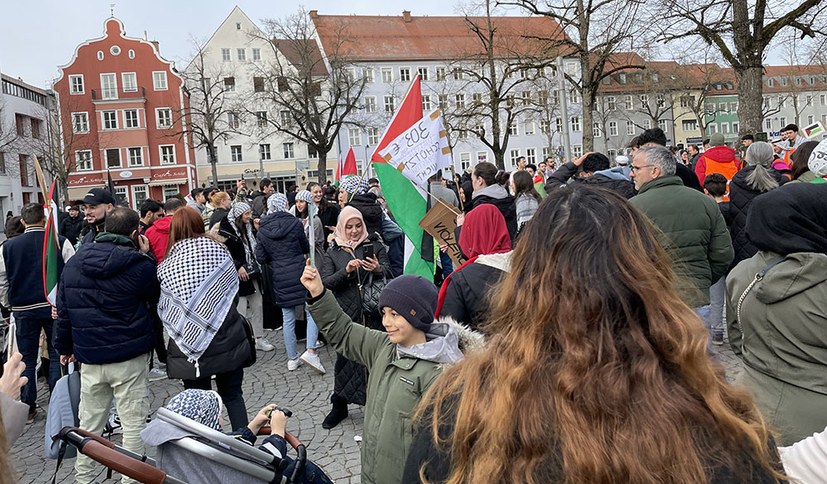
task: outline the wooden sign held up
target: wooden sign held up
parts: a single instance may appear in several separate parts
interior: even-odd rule
[[[457,240],[455,240],[456,220],[457,213],[453,211],[448,203],[443,200],[442,203],[435,203],[433,207],[428,211],[419,224],[425,231],[433,237],[437,245],[444,245],[448,247],[447,252],[457,268],[466,261],[460,248]]]

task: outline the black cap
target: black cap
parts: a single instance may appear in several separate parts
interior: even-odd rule
[[[100,188],[93,188],[86,194],[83,200],[84,204],[88,205],[107,204],[115,204],[116,202],[112,194],[108,191],[104,189]]]

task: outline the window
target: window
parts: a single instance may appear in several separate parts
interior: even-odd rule
[[[122,87],[124,92],[137,92],[136,73],[132,72],[122,73]]]
[[[234,92],[235,90],[235,81],[234,77],[228,77],[224,78],[224,90],[227,92]]]
[[[462,152],[464,153],[460,153],[460,169],[463,171],[471,167],[471,153],[469,152]]]
[[[91,150],[83,150],[81,151],[76,151],[75,154],[76,167],[77,171],[92,171],[92,154]]]
[[[778,108],[784,108],[785,106],[786,97],[782,96],[779,96],[778,99]]]
[[[141,147],[131,147],[127,149],[129,162],[129,167],[139,166],[143,166],[143,152]]]
[[[246,61],[246,49],[244,48],[237,48],[237,56],[238,60],[243,62]]]
[[[628,110],[632,110],[633,108],[633,99],[631,95],[626,95],[624,99],[625,109]]]
[[[255,61],[260,61],[261,59],[261,49],[259,48],[252,48],[252,60]]]
[[[569,98],[571,102],[575,104],[580,102],[579,98],[579,94],[577,90],[573,88],[569,92]]]
[[[348,131],[348,138],[350,146],[361,146],[361,131],[357,128],[349,128]]]
[[[108,168],[121,168],[120,149],[107,149],[105,152],[106,155],[107,165]]]
[[[417,71],[422,81],[428,81],[429,79],[429,71],[428,67],[418,67]]]
[[[806,98],[805,107],[813,104],[813,96],[809,95],[807,95]]]
[[[97,58],[100,62],[101,61],[104,59],[104,55],[103,51],[98,51],[97,54]]]
[[[593,135],[596,139],[597,138],[601,137],[601,133],[600,124],[596,122],[594,123],[593,124]]]
[[[606,99],[606,104],[607,110],[615,110],[616,108],[616,98],[613,96],[608,96]]]
[[[128,110],[124,110],[124,120],[126,128],[139,128],[139,122],[138,111],[134,109],[130,109]]]
[[[382,82],[385,83],[392,83],[393,81],[393,70],[390,68],[382,68],[381,70]]]
[[[148,187],[145,185],[132,185],[133,203],[133,208],[138,209],[143,202],[148,199]]]
[[[129,59],[133,59],[135,58],[135,54],[134,50],[130,49],[129,51],[128,49],[128,55]]]
[[[240,119],[238,115],[236,113],[232,112],[228,112],[227,114],[228,118],[228,124],[231,129],[238,129],[240,126]]]
[[[563,122],[562,118],[558,118],[560,117],[556,118],[555,119],[555,126],[556,132],[562,132],[563,128]]]
[[[291,123],[291,115],[290,111],[286,110],[282,110],[281,112],[280,110],[280,121],[281,125],[286,126],[290,125]]]
[[[576,158],[582,156],[582,145],[573,145],[572,148],[572,156]]]
[[[738,134],[739,132],[739,122],[733,122],[732,125],[732,131],[733,133]]]
[[[237,30],[241,30],[242,28],[242,24],[240,23],[236,23],[236,28]]]
[[[649,98],[648,95],[644,94],[639,96],[640,106],[641,104],[641,109],[646,110],[648,107],[649,102]]]
[[[465,107],[465,94],[456,94],[455,97],[455,107],[458,109],[464,109]]]
[[[368,144],[372,146],[378,145],[379,141],[379,135],[380,137],[379,129],[374,127],[367,128]]]
[[[581,131],[581,121],[580,117],[574,116],[576,117],[571,117],[571,129],[573,132],[577,132]]]
[[[535,164],[536,162],[536,148],[527,148],[526,151],[526,159],[527,163],[531,164]]]
[[[436,67],[436,78],[439,82],[446,79],[446,74],[447,72],[445,67]]]
[[[159,71],[157,72],[153,72],[153,87],[155,91],[162,91],[168,89],[167,84],[167,73],[164,71]]]
[[[366,83],[371,83],[375,82],[375,78],[374,69],[372,68],[364,68],[363,71],[363,75]]]
[[[698,129],[698,125],[697,120],[683,120],[682,123],[682,127],[683,131],[695,131]]]
[[[797,77],[795,78],[796,84],[797,86],[801,86],[803,83],[803,79],[801,77]]]
[[[287,159],[291,159],[295,157],[294,150],[294,143],[290,142],[286,143],[283,143],[283,150],[284,158]]]
[[[618,136],[618,127],[617,122],[611,120],[608,124],[609,131],[609,135],[612,136]]]
[[[113,110],[114,111],[102,111],[103,121],[103,129],[118,129],[117,117],[117,113]]]
[[[729,134],[730,130],[730,124],[726,122],[722,123],[721,124],[721,133],[724,134]]]
[[[774,86],[774,82],[773,78],[768,78],[767,83],[768,87],[772,87]]]
[[[807,124],[810,125],[814,124],[814,116],[812,115],[808,115],[807,118]],[[34,138],[34,135],[33,136]]]
[[[395,110],[395,99],[392,95],[388,95],[383,97],[384,105],[384,111],[387,113],[393,113]]]
[[[656,98],[656,104],[658,108],[662,108],[665,107],[665,100],[663,96],[664,95],[658,94]]]
[[[264,78],[262,77],[253,77],[254,92],[264,92],[265,90],[265,85]]]
[[[365,99],[365,105],[364,105],[366,113],[374,113],[377,111],[376,98],[375,96],[367,96]]]
[[[690,108],[695,105],[696,100],[694,96],[681,96],[680,101],[680,106],[683,108]]]
[[[765,130],[767,131],[771,131],[772,129],[772,122],[769,118],[765,120]]]
[[[787,86],[788,82],[788,81],[787,77],[781,77],[780,81],[782,86]]]
[[[621,73],[618,77],[620,85],[621,84],[626,84],[627,82],[627,77],[625,73]]]
[[[265,111],[257,111],[255,114],[257,127],[266,127],[268,123],[267,118],[267,112]]]
[[[448,99],[447,95],[442,95],[442,94],[438,96],[438,105],[440,110],[444,111],[448,109]]]
[[[100,74],[101,82],[101,93],[102,99],[106,100],[111,99],[117,99],[118,95],[117,88],[116,74],[111,73],[107,74]]]
[[[646,130],[650,129],[652,126],[652,124],[651,119],[645,119],[643,123],[643,129]]]
[[[668,128],[668,124],[667,120],[663,119],[659,120],[658,121],[658,126],[665,134],[669,132]]]
[[[738,109],[738,104],[735,102],[732,102],[728,103],[728,112],[733,114],[737,113]]]
[[[400,67],[399,70],[400,77],[400,81],[410,81],[411,77],[411,71],[409,67]]]
[[[70,90],[70,94],[76,95],[79,94],[84,94],[85,90],[84,89],[84,80],[83,75],[70,75],[69,78]]]
[[[239,162],[243,161],[242,149],[242,145],[232,145],[230,146],[231,154],[231,160],[234,162]]]
[[[508,127],[508,131],[510,136],[518,136],[519,132],[518,131],[518,127],[516,122],[512,121],[512,122]]]
[[[780,127],[786,126],[787,124],[787,122],[786,117],[780,117],[779,120]]]
[[[424,112],[429,113],[431,112],[432,108],[431,98],[430,95],[423,95],[422,98],[422,108]]]
[[[229,48],[222,48],[221,51],[222,57],[222,61],[227,62],[231,61],[231,57],[230,50]]]
[[[259,144],[259,154],[260,160],[270,160],[272,159],[271,154],[271,149],[270,144]]]
[[[160,158],[161,164],[175,164],[175,145],[159,145],[160,154]]]
[[[534,135],[535,133],[535,124],[533,120],[526,120],[524,126],[524,132],[526,136]]]
[[[527,106],[531,104],[531,95],[530,91],[522,91],[521,94],[522,106]]]
[[[170,108],[156,108],[156,123],[158,128],[168,128],[172,126],[172,116]]]
[[[480,151],[478,152],[477,153],[477,161],[478,163],[483,162],[487,162],[488,158],[488,152],[484,151]]]
[[[718,126],[715,124],[711,124],[707,127],[708,133],[709,135],[714,134],[718,132]]]
[[[626,129],[627,135],[635,135],[636,131],[636,129],[635,124],[631,121],[627,121],[626,123],[627,131]]]
[[[518,149],[513,149],[510,152],[511,167],[516,167],[516,162],[517,160],[520,156],[520,150]]]
[[[456,80],[462,80],[464,76],[464,74],[461,68],[454,68],[453,71],[453,79]]]
[[[88,114],[89,113],[83,112],[79,113],[72,113],[72,117],[73,133],[86,133],[89,131]]]

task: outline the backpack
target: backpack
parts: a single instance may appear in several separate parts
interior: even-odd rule
[[[77,427],[79,423],[79,410],[81,379],[80,372],[73,366],[76,364],[70,364],[69,373],[62,377],[56,384],[51,394],[45,427],[44,448],[46,457],[50,459],[58,459],[58,466],[63,458],[75,458],[78,450],[73,446],[69,446],[57,437],[61,429],[67,426]]]

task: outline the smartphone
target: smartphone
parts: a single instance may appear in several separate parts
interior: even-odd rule
[[[367,260],[367,259],[375,257],[374,247],[373,244],[369,244],[364,247],[364,259]]]

